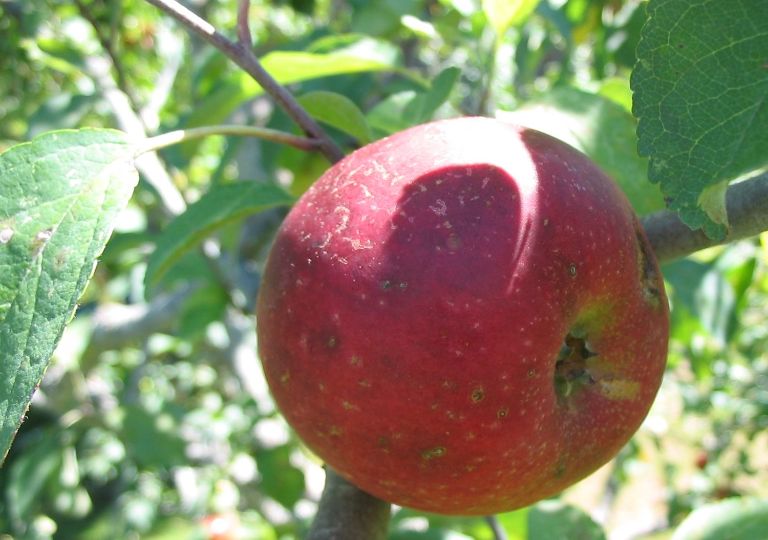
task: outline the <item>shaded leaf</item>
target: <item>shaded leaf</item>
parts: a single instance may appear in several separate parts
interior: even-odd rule
[[[362,144],[367,144],[373,139],[365,117],[355,103],[345,96],[337,93],[326,91],[316,91],[302,95],[297,101],[315,118],[350,135]]]
[[[648,4],[648,16],[637,51],[638,61],[631,80],[634,97],[633,113],[639,118],[638,133],[640,154],[650,157],[648,178],[659,183],[670,205],[691,228],[702,228],[709,237],[722,238],[728,228],[714,217],[725,212],[715,205],[702,206],[701,194],[707,188],[768,164],[768,23],[768,3],[763,0],[734,0],[726,3],[713,0],[651,0]]]
[[[407,90],[393,94],[377,104],[368,114],[369,125],[386,134],[390,134],[431,120],[435,112],[448,98],[460,74],[460,70],[456,68],[447,68],[437,75],[428,90],[422,91]]]
[[[588,515],[578,508],[564,504],[560,501],[551,500],[541,502],[530,508],[528,515],[528,540],[549,540],[557,538],[577,538],[581,540],[604,540],[606,536],[600,525],[593,521]]]
[[[292,446],[286,445],[269,449],[259,450],[256,455],[259,470],[261,477],[260,488],[268,495],[287,508],[292,508],[303,496],[305,488],[305,481],[303,472],[292,465],[290,461],[290,455],[293,450]]]
[[[700,507],[690,514],[677,529],[671,540],[720,540],[726,538],[730,540],[753,540],[759,538],[768,538],[768,499],[746,498],[728,499]]]
[[[9,513],[13,520],[20,524],[28,521],[33,517],[37,502],[48,484],[62,466],[61,440],[52,432],[46,432],[43,437],[30,446],[24,454],[19,456],[10,472],[7,490],[7,500]]]
[[[239,182],[214,186],[196,202],[188,207],[186,211],[173,219],[157,239],[155,249],[149,258],[144,281],[148,287],[155,285],[165,272],[185,253],[200,242],[213,231],[235,220],[273,207],[291,205],[294,199],[280,188],[272,184],[252,182]]]
[[[181,464],[185,462],[185,443],[175,431],[174,426],[167,426],[160,421],[161,415],[153,414],[138,406],[130,405],[125,407],[125,416],[123,422],[123,439],[126,443],[126,448],[129,453],[139,464],[149,467],[167,467]],[[165,419],[170,419],[171,415],[165,414]]]
[[[457,81],[460,74],[460,69],[453,67],[449,67],[440,72],[433,80],[429,89],[424,92],[418,93],[414,99],[405,107],[404,114],[410,121],[412,125],[420,124],[431,119],[436,110],[449,98],[451,92]]]
[[[125,206],[138,180],[133,164],[133,150],[122,133],[110,130],[86,130],[53,132],[12,148],[0,155],[0,273],[3,277],[0,287],[0,455],[5,455],[66,324],[72,317],[77,303],[93,271],[96,259],[103,249],[111,233],[116,216]]]

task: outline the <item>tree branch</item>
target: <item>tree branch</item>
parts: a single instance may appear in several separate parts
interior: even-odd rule
[[[262,66],[250,48],[239,42],[233,42],[215,29],[212,25],[189,10],[174,0],[145,0],[164,11],[199,36],[207,41],[226,55],[259,83],[262,87],[302,129],[308,137],[319,140],[319,151],[334,164],[345,156],[343,152],[297,101],[293,95],[273,78]]]
[[[250,4],[250,0],[238,0],[237,23],[237,29],[238,41],[241,46],[250,49],[253,47],[251,35],[248,23],[248,19]]]
[[[386,540],[390,514],[390,504],[366,493],[348,482],[326,466],[326,483],[317,513],[307,536],[307,540]]]
[[[728,235],[721,241],[713,240],[705,236],[701,230],[692,230],[680,220],[676,213],[664,210],[642,218],[642,224],[659,262],[667,262],[685,256],[705,248],[734,241],[756,235],[768,229],[768,173],[763,173],[729,187],[726,196],[726,205],[730,223]]]

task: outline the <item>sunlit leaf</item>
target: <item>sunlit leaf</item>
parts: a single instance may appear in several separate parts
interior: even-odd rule
[[[540,0],[483,0],[482,5],[483,9],[497,36],[502,37],[510,27],[522,24],[530,15],[535,9]]]
[[[102,251],[111,233],[115,219],[130,197],[138,179],[133,163],[133,149],[120,131],[90,130],[53,132],[12,148],[0,155],[0,320],[0,455],[5,455],[66,324],[72,317],[78,301],[93,271],[96,259]]]
[[[640,153],[649,157],[649,178],[659,183],[671,206],[691,228],[702,228],[709,237],[722,238],[728,228],[721,222],[724,214],[723,201],[717,206],[711,197],[701,198],[706,189],[768,164],[768,16],[768,3],[763,0],[735,0],[727,2],[712,0],[651,0],[648,4],[648,16],[637,51],[638,61],[632,76],[634,99],[633,113],[639,118],[638,132]]]

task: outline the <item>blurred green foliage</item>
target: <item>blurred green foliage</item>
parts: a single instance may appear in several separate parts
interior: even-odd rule
[[[252,309],[264,256],[285,209],[275,208],[251,217],[221,221],[211,236],[216,242],[178,257],[151,292],[143,288],[147,261],[171,219],[160,195],[143,170],[142,179],[101,259],[74,321],[68,326],[0,475],[0,538],[39,539],[149,538],[154,539],[301,538],[315,511],[323,477],[319,462],[293,437],[271,401],[258,365]],[[463,0],[334,1],[328,0],[252,1],[250,19],[256,51],[271,60],[346,151],[376,137],[433,118],[472,114],[525,113],[540,129],[569,127],[567,135],[618,178],[640,213],[658,208],[658,193],[649,192],[635,153],[634,121],[629,115],[628,80],[645,13],[637,0],[545,0],[521,3],[521,13],[505,12],[504,3]],[[669,369],[661,393],[642,430],[614,461],[557,499],[497,517],[510,539],[586,538],[669,538],[689,514],[700,522],[717,500],[758,501],[768,496],[768,235],[761,239],[710,250],[664,267],[674,314]],[[0,150],[48,130],[84,126],[124,128],[126,114],[139,119],[150,134],[223,120],[296,131],[289,121],[233,64],[149,5],[139,0],[4,1],[0,3]],[[242,181],[270,183],[298,195],[328,167],[324,158],[270,143],[216,136],[196,145],[165,149],[161,154],[175,186],[190,204],[216,186]],[[493,531],[483,519],[441,518],[398,509],[392,524],[392,539],[491,539]],[[234,35],[236,0],[201,0],[190,5],[228,35]],[[750,524],[766,538],[765,520],[752,514]],[[314,74],[294,62],[324,61]],[[115,89],[127,100],[114,100]]]

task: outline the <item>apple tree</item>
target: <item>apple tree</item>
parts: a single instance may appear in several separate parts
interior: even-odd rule
[[[768,322],[764,311],[768,289],[768,4],[761,0],[435,0],[131,1],[9,2],[0,4],[0,472],[0,530],[13,538],[674,538],[768,537]]]

